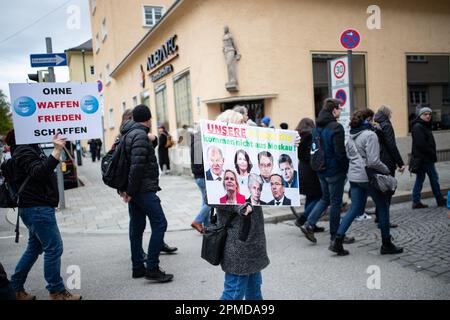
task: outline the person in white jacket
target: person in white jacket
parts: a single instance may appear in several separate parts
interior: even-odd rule
[[[330,246],[329,249],[341,256],[347,255],[349,252],[343,248],[343,240],[346,232],[355,218],[364,213],[368,195],[371,196],[376,205],[379,215],[379,221],[382,239],[382,246],[380,250],[380,254],[395,254],[403,252],[403,249],[395,246],[391,241],[390,231],[389,212],[390,201],[388,196],[384,195],[369,184],[369,179],[366,172],[366,167],[371,168],[381,173],[389,175],[390,171],[380,159],[380,148],[378,138],[371,123],[367,119],[372,119],[374,114],[371,109],[356,111],[352,116],[350,124],[351,129],[349,138],[346,145],[346,153],[349,160],[349,164],[348,179],[350,183],[351,191],[351,207],[342,220],[339,226],[336,237]]]

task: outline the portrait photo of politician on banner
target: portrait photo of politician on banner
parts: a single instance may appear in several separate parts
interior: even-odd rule
[[[223,123],[214,121],[202,120],[201,124],[202,144],[208,204],[221,205],[252,203],[257,206],[300,206],[299,186],[297,149],[295,145],[296,132],[292,131]]]

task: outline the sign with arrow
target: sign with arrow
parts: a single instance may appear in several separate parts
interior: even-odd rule
[[[67,66],[67,57],[65,53],[52,53],[48,54],[31,54],[30,57],[31,67],[50,67]]]

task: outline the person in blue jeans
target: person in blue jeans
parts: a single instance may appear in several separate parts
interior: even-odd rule
[[[198,232],[203,233],[205,226],[206,228],[209,224],[211,207],[207,205],[207,196],[206,189],[205,174],[203,162],[202,146],[201,139],[201,134],[197,124],[195,132],[191,137],[190,155],[191,157],[191,170],[194,175],[195,181],[200,190],[202,197],[202,204],[199,212],[192,223],[191,222],[191,227],[197,230]]]
[[[47,283],[46,288],[49,292],[50,300],[81,300],[81,295],[73,294],[66,290],[61,274],[61,258],[63,251],[63,244],[55,215],[55,209],[58,205],[59,199],[55,169],[59,163],[61,153],[66,141],[57,135],[53,137],[54,149],[48,158],[38,144],[16,145],[14,131],[10,131],[6,140],[12,151],[12,158],[15,164],[17,181],[18,185],[25,184],[19,196],[18,213],[29,232],[29,236],[26,249],[19,261],[11,278],[11,286],[15,291],[17,300],[35,300],[36,296],[26,292],[24,287],[28,274],[40,255],[44,253],[44,277]]]
[[[438,207],[445,207],[445,199],[440,191],[439,178],[435,165],[437,161],[436,143],[432,131],[432,125],[431,121],[432,115],[432,111],[429,107],[424,107],[419,109],[418,117],[412,123],[411,133],[412,139],[412,147],[411,158],[419,160],[419,169],[416,174],[416,180],[413,188],[412,197],[412,209],[419,209],[428,207],[428,205],[421,203],[421,192],[425,178],[425,175],[428,175],[433,193]]]
[[[331,242],[334,240],[340,221],[340,216],[342,205],[342,200],[348,165],[345,149],[345,134],[343,126],[336,121],[341,115],[340,100],[328,98],[324,100],[323,107],[316,121],[317,126],[313,131],[313,137],[319,135],[325,158],[325,170],[317,172],[321,187],[322,197],[316,204],[309,215],[307,221],[301,228],[301,230],[309,241],[316,243],[317,241],[314,235],[314,227],[322,214],[330,205],[329,216]],[[348,243],[354,242],[354,239],[349,238]]]
[[[120,195],[128,205],[130,218],[129,232],[132,266],[132,278],[139,278],[145,277],[148,281],[167,282],[173,280],[173,275],[165,273],[159,266],[159,257],[164,244],[164,237],[167,227],[167,222],[159,198],[155,193],[161,190],[159,186],[159,170],[154,148],[151,140],[157,139],[154,135],[148,136],[151,124],[151,111],[146,105],[138,105],[132,111],[133,119],[125,123],[121,129],[121,133],[125,138],[125,151],[129,166],[128,180],[125,190],[119,190]],[[147,217],[150,219],[151,235],[148,247],[148,254],[145,266],[142,247],[143,235]]]
[[[336,236],[329,249],[341,256],[348,255],[349,252],[343,248],[343,241],[346,233],[354,219],[365,211],[368,194],[374,201],[377,207],[382,240],[381,254],[395,254],[403,252],[403,249],[397,247],[391,242],[389,217],[390,197],[381,193],[370,185],[366,171],[366,167],[371,168],[383,174],[390,175],[390,170],[380,159],[380,148],[378,139],[373,126],[367,119],[373,118],[373,111],[368,109],[357,111],[352,115],[350,125],[351,129],[349,138],[346,147],[346,153],[350,162],[349,167],[348,178],[350,182],[351,192],[351,205],[349,210],[340,223]]]

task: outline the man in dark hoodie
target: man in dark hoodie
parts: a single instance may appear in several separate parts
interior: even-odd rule
[[[124,124],[120,131],[125,138],[125,151],[130,164],[127,188],[119,192],[129,207],[130,223],[129,233],[131,249],[132,269],[132,278],[139,278],[144,277],[149,280],[160,282],[167,282],[173,279],[173,274],[167,274],[159,268],[159,256],[164,243],[164,237],[167,227],[167,221],[156,192],[161,190],[159,186],[159,170],[154,147],[148,136],[151,124],[151,116],[150,109],[144,105],[138,105],[133,110],[133,119]],[[143,234],[148,216],[151,226],[151,236],[148,248],[147,266],[144,265],[144,259],[142,248]]]
[[[307,221],[301,228],[307,239],[314,243],[318,242],[314,236],[314,228],[321,215],[329,205],[331,206],[329,212],[331,242],[335,238],[338,227],[339,227],[343,193],[348,167],[348,161],[345,148],[345,132],[343,126],[336,120],[340,117],[341,111],[340,105],[341,101],[336,99],[329,98],[324,101],[323,107],[316,121],[316,127],[313,132],[313,135],[320,135],[321,145],[323,149],[325,157],[325,165],[326,169],[317,173],[319,177],[322,193],[322,198],[314,207],[309,216]],[[350,243],[354,242],[354,238],[345,238],[345,243]]]
[[[418,159],[419,163],[412,195],[413,204],[412,205],[412,209],[425,208],[429,206],[421,203],[421,192],[426,173],[428,175],[433,193],[436,199],[438,207],[445,207],[445,200],[441,192],[439,182],[439,178],[434,164],[437,160],[436,145],[432,131],[431,124],[432,111],[429,107],[424,107],[419,110],[418,117],[412,123],[411,136],[412,134],[412,150],[411,155],[413,159]]]

